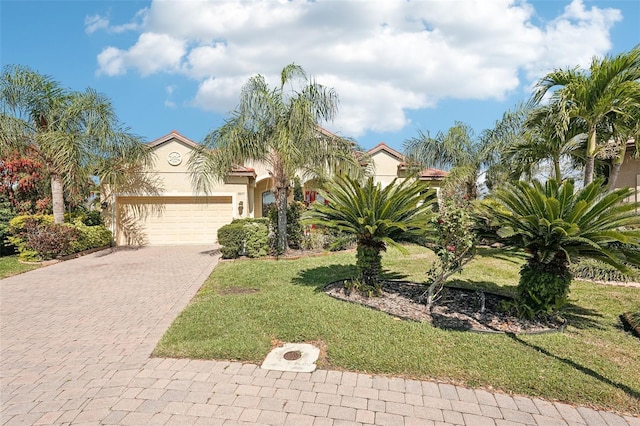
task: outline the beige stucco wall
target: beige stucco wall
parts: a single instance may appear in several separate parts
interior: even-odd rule
[[[158,195],[163,196],[181,196],[204,195],[195,193],[188,168],[188,163],[193,148],[176,139],[172,139],[155,147],[154,151],[155,155],[154,170],[150,172],[158,177],[158,182],[161,189]],[[253,200],[248,189],[250,178],[243,176],[231,176],[222,181],[218,181],[213,183],[207,195],[214,196],[232,196],[234,218],[250,216]],[[168,160],[170,153],[178,152],[181,156],[181,164],[171,165]],[[242,202],[242,209],[239,208]]]
[[[634,158],[631,156],[631,152],[627,152],[625,160],[621,167],[616,183],[617,188],[627,187],[636,188],[637,192],[629,201],[632,202],[636,202],[640,201],[640,194],[637,193],[640,191],[640,158]]]
[[[398,166],[401,162],[399,160],[385,151],[381,150],[373,154],[371,158],[374,164],[374,171],[375,169],[374,180],[375,183],[380,183],[384,186],[388,185],[394,179],[398,177]]]

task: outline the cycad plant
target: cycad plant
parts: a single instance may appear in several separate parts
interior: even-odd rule
[[[529,256],[521,271],[518,289],[519,304],[528,316],[556,310],[566,302],[572,277],[568,267],[571,262],[580,257],[599,260],[626,272],[630,265],[640,265],[640,217],[637,213],[638,204],[624,202],[634,191],[628,188],[617,189],[607,193],[602,180],[598,179],[580,190],[575,190],[573,182],[568,180],[560,184],[554,178],[543,184],[538,181],[531,183],[521,181],[496,191],[495,198],[504,205],[505,209],[488,212],[501,225],[498,234],[516,246],[523,248]]]
[[[327,184],[325,191],[320,192],[328,200],[327,204],[315,203],[305,216],[305,221],[354,235],[357,243],[356,265],[363,283],[365,287],[380,289],[379,280],[381,272],[381,252],[386,250],[388,244],[405,250],[397,243],[403,241],[415,241],[423,239],[430,228],[430,218],[433,213],[433,205],[436,200],[435,191],[429,188],[427,184],[413,179],[394,181],[384,187],[370,178],[363,184],[351,178],[337,176],[335,180]]]

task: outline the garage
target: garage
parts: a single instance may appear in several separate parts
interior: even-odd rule
[[[117,217],[117,238],[118,244],[131,245],[162,245],[185,244],[211,244],[217,240],[217,232],[220,227],[231,222],[232,218],[232,196],[225,196],[193,197],[195,196],[125,197],[120,196],[118,200]]]

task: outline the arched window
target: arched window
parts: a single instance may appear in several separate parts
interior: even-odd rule
[[[264,217],[268,216],[268,213],[271,207],[275,205],[275,194],[271,191],[266,191],[262,193],[262,216]]]

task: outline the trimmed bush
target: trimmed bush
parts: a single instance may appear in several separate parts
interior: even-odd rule
[[[218,242],[221,246],[220,250],[223,258],[228,259],[237,258],[244,255],[251,257],[260,257],[268,254],[269,246],[268,240],[269,230],[268,226],[269,218],[244,218],[234,220],[229,224],[225,225],[218,230]]]
[[[269,232],[267,224],[256,222],[245,223],[243,227],[245,239],[245,248],[247,256],[254,258],[266,256],[268,253],[269,246],[268,237]]]
[[[107,246],[111,245],[113,238],[112,232],[101,225],[88,226],[84,221],[79,220],[72,226],[79,231],[79,237],[72,243],[72,252],[75,253],[95,248]]]
[[[226,259],[238,258],[244,251],[244,239],[245,237],[244,224],[235,221],[230,224],[225,225],[217,231],[218,242],[221,246],[220,250],[223,258]]]

